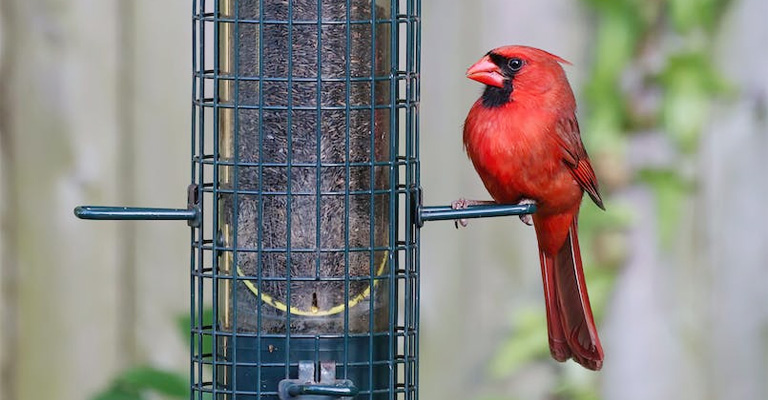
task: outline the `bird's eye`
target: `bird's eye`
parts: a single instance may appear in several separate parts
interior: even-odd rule
[[[507,65],[510,70],[514,72],[516,72],[520,70],[523,66],[524,65],[524,61],[522,59],[518,58],[512,58],[508,60]]]

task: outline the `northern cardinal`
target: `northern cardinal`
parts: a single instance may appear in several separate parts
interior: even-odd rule
[[[561,362],[571,358],[588,369],[599,370],[603,362],[603,352],[597,333],[586,288],[577,234],[579,208],[585,191],[600,208],[604,209],[596,177],[581,139],[575,112],[575,99],[561,64],[569,64],[566,60],[539,49],[523,46],[505,46],[490,51],[467,70],[467,77],[486,85],[483,94],[473,105],[465,121],[463,139],[466,151],[482,181],[495,202],[500,204],[533,203],[538,207],[532,218],[537,236],[544,288],[550,351],[553,358]],[[462,201],[461,207],[474,203]]]

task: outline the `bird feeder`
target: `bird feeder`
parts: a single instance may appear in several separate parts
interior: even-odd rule
[[[318,399],[347,398],[372,399],[417,398],[418,382],[419,282],[419,229],[424,221],[531,213],[534,206],[477,206],[462,210],[422,206],[419,171],[419,136],[420,0],[193,0],[193,90],[191,176],[186,209],[158,209],[86,206],[75,209],[78,217],[88,219],[185,219],[191,227],[191,399]]]

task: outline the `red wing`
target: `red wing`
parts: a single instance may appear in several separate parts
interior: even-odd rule
[[[588,156],[581,140],[579,126],[574,114],[559,121],[556,130],[556,139],[563,150],[563,160],[570,169],[573,176],[582,188],[601,209],[605,209],[599,191],[599,187],[595,173],[590,163]]]

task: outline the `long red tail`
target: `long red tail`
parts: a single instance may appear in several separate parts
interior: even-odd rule
[[[578,363],[591,370],[600,370],[603,363],[603,352],[594,322],[584,277],[577,235],[577,220],[574,216],[564,243],[555,254],[548,254],[540,248],[540,257],[543,277],[550,348],[553,358],[559,361],[564,361],[571,357]]]

